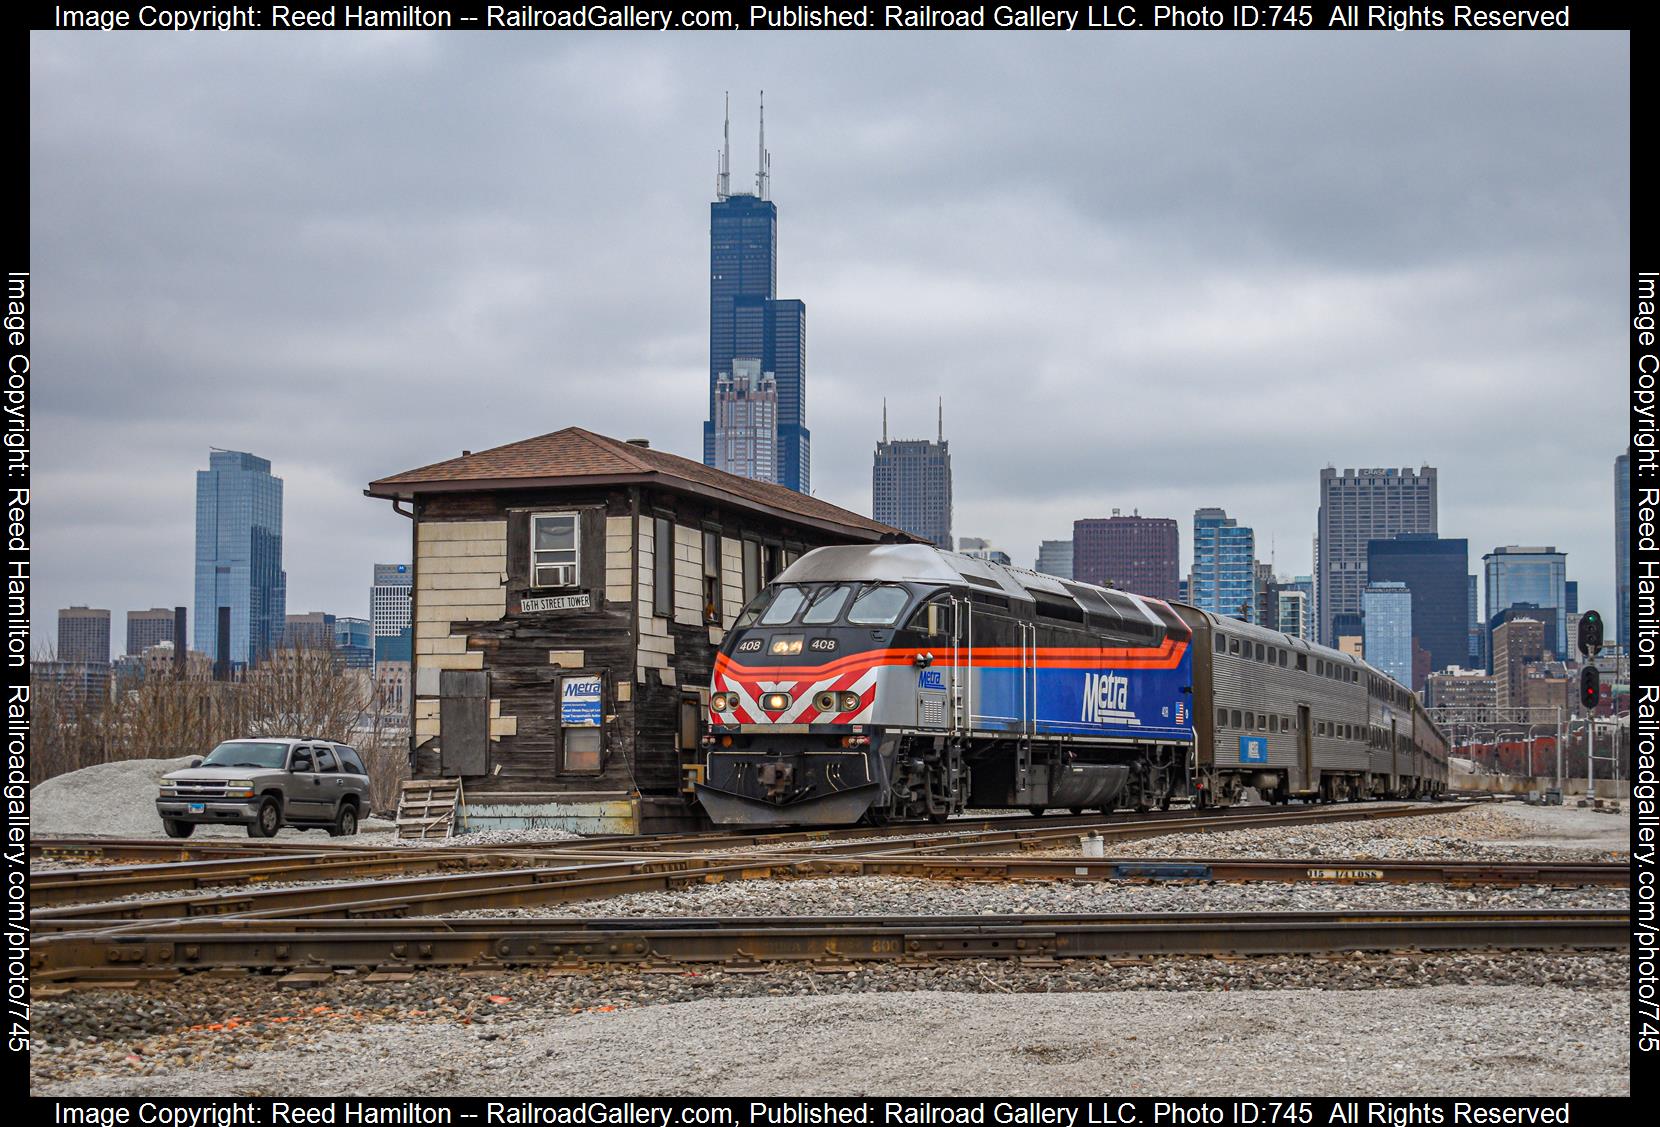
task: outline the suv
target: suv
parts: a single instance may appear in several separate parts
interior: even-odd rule
[[[331,836],[355,835],[359,820],[369,812],[369,778],[355,750],[348,746],[312,738],[230,739],[202,758],[193,759],[189,767],[163,776],[155,806],[169,838],[189,837],[198,823],[244,824],[250,837],[273,837],[284,824],[300,828],[326,828]]]

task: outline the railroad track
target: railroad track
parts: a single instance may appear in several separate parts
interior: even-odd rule
[[[365,838],[300,841],[289,839],[213,839],[198,841],[167,841],[95,837],[54,837],[30,839],[30,858],[108,863],[128,861],[143,863],[204,861],[378,850],[389,853],[475,850],[493,852],[581,851],[622,852],[743,850],[783,845],[916,838],[948,833],[979,834],[1007,831],[1010,840],[1019,841],[1023,835],[1062,836],[1089,828],[1111,828],[1187,821],[1204,822],[1245,817],[1305,817],[1312,821],[1342,818],[1391,816],[1388,811],[1439,813],[1469,808],[1471,803],[1373,803],[1283,808],[1266,806],[1203,810],[1177,809],[1136,814],[1051,815],[1037,819],[1025,814],[953,819],[941,824],[904,824],[881,827],[864,826],[743,833],[720,831],[651,835],[607,835],[568,841],[464,844],[450,843],[425,851],[418,846],[390,847],[365,844]]]
[[[1249,955],[1377,950],[1527,949],[1606,949],[1626,946],[1631,918],[1624,910],[1560,911],[1219,913],[1146,915],[841,917],[688,919],[538,920],[469,919],[290,921],[139,931],[83,931],[37,936],[31,951],[32,973],[41,980],[169,977],[186,971],[241,969],[315,973],[346,969],[392,974],[427,967],[503,968],[525,966],[585,968],[612,964],[646,967],[711,964],[734,970],[800,963],[845,970],[867,962],[900,963],[966,959],[1016,959],[1056,966],[1064,960],[1150,955]]]

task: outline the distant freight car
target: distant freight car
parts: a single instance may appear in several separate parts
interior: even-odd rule
[[[715,663],[699,800],[720,824],[836,824],[945,818],[968,807],[1098,809],[1163,807],[1180,798],[1201,805],[1229,806],[1251,785],[1277,800],[1433,794],[1445,786],[1445,744],[1409,692],[1354,657],[1192,608],[916,545],[821,547],[793,563],[746,607],[723,642]]]

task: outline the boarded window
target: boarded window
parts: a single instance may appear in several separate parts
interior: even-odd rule
[[[760,592],[762,586],[760,544],[752,540],[745,540],[742,545],[743,567],[743,592],[746,602]]]
[[[670,518],[656,517],[654,523],[654,556],[653,613],[657,616],[672,617],[674,601],[673,577],[674,571],[675,540],[674,523]]]

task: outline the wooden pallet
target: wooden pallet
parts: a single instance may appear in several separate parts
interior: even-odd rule
[[[403,782],[400,792],[396,821],[398,838],[423,840],[448,838],[455,833],[463,798],[461,780],[457,778],[412,780]]]

